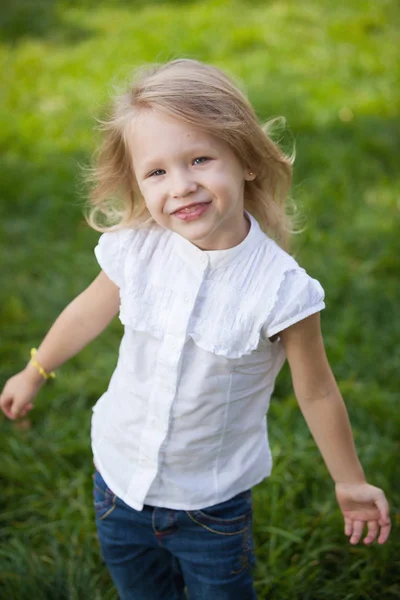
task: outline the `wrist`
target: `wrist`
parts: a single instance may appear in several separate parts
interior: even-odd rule
[[[30,365],[34,367],[39,373],[45,381],[46,380],[51,378],[55,378],[55,373],[46,371],[46,370],[43,366],[36,358],[37,350],[36,348],[32,348],[31,351],[31,356]]]
[[[35,366],[30,362],[26,366],[24,370],[24,374],[31,385],[39,389],[43,385],[46,383],[46,379],[42,376]]]
[[[334,480],[335,486],[343,486],[358,485],[367,483],[367,481],[365,476],[363,472],[360,473],[352,477],[347,477],[343,479],[338,480]]]

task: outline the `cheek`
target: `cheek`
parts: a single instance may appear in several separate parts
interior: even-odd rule
[[[222,192],[232,185],[232,181],[229,174],[223,171],[219,171],[210,175],[204,183],[205,186],[213,190],[217,193],[221,193]]]
[[[144,185],[141,190],[142,196],[149,211],[153,217],[158,212],[162,209],[162,203],[160,199],[160,195],[152,186],[148,186]]]
[[[243,187],[242,181],[238,178],[237,173],[225,172],[220,174],[214,178],[213,187],[217,195],[224,199],[228,200],[236,198],[240,194]]]

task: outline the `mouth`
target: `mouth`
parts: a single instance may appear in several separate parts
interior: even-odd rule
[[[174,211],[171,215],[183,221],[187,222],[195,220],[202,216],[206,212],[208,208],[212,201],[207,201],[209,202],[193,203],[185,206]]]
[[[188,214],[191,212],[193,212],[203,205],[207,205],[211,203],[211,201],[206,201],[208,202],[197,202],[186,205],[177,209],[171,213],[173,215],[179,213]]]

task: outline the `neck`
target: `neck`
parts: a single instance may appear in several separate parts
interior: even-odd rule
[[[226,250],[234,247],[240,244],[247,236],[251,227],[251,222],[245,213],[243,213],[243,218],[240,224],[240,228],[236,227],[236,229],[233,228],[230,223],[227,223],[225,230],[218,235],[218,239],[215,243],[211,240],[200,240],[193,243],[200,249],[206,251],[213,251]]]

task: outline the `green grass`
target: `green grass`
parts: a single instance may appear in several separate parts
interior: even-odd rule
[[[99,234],[88,229],[83,219],[80,165],[87,164],[95,146],[94,119],[114,88],[138,63],[187,56],[216,63],[244,83],[261,119],[284,114],[297,149],[293,195],[304,217],[307,229],[295,242],[296,257],[325,288],[328,303],[322,319],[328,355],[350,412],[358,450],[369,480],[387,490],[394,515],[393,537],[384,547],[348,546],[329,478],[295,403],[287,367],[279,377],[269,419],[275,466],[272,477],[254,489],[257,595],[262,600],[400,599],[400,567],[398,458],[400,421],[398,404],[400,345],[400,322],[398,315],[400,256],[398,47],[399,9],[396,0],[305,1],[103,2],[86,1],[14,0],[0,15],[0,57],[3,75],[0,122],[0,264],[3,284],[0,288],[0,385],[27,362],[30,346],[37,345],[58,313],[99,271],[92,252]],[[0,419],[0,597],[8,600],[115,599],[116,595],[100,558],[91,503],[91,456],[89,443],[91,408],[107,385],[114,366],[121,330],[117,320],[106,333],[60,370],[57,379],[40,392],[26,429]]]

